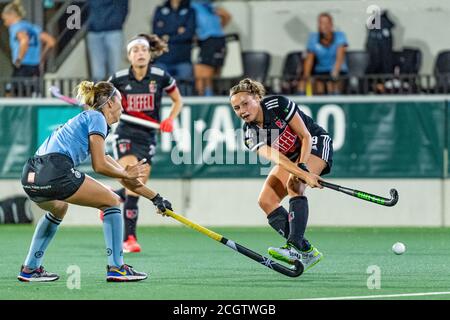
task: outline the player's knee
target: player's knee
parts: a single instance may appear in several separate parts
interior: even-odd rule
[[[112,193],[112,197],[110,207],[113,207],[120,206],[121,202],[120,201],[120,196],[114,193]]]
[[[52,214],[57,218],[62,220],[65,216],[67,212],[68,208],[68,204],[65,202],[61,203],[63,204],[57,206]]]
[[[120,198],[118,195],[111,191],[111,192],[110,196],[99,204],[98,209],[103,210],[107,208],[114,207],[120,207],[121,201],[120,203]]]
[[[299,183],[295,189],[295,190],[291,188],[287,187],[288,195],[291,197],[299,196],[303,196],[306,189],[306,184],[302,183]]]
[[[270,198],[260,196],[258,199],[258,204],[261,209],[267,214],[268,214],[278,207],[279,206],[279,202],[273,199],[268,199]]]

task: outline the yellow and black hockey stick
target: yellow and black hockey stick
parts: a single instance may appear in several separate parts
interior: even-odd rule
[[[184,217],[179,215],[168,209],[166,209],[163,214],[171,217],[176,220],[193,229],[215,240],[240,253],[246,256],[271,269],[290,277],[297,277],[301,275],[304,271],[304,267],[302,263],[297,260],[292,268],[287,267],[278,263],[251,250],[233,241],[226,238],[221,235],[195,223]]]

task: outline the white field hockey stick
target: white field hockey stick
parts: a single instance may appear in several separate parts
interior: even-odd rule
[[[122,114],[120,118],[121,120],[139,125],[145,127],[153,129],[159,129],[161,124],[138,118],[124,114]],[[54,86],[51,86],[49,90],[52,96],[69,104],[80,107],[85,108],[86,106],[81,103],[76,99],[68,97],[64,95],[62,95],[58,87]]]

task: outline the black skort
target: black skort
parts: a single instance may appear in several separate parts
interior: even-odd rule
[[[157,142],[156,130],[143,129],[142,127],[122,122],[118,127],[115,133],[117,137],[114,146],[114,158],[119,159],[127,155],[132,155],[136,156],[138,160],[147,159],[147,163],[151,166],[152,159],[156,152]]]
[[[333,161],[333,146],[332,139],[327,135],[320,135],[318,136],[312,136],[312,145],[311,154],[312,154],[324,160],[327,164],[326,168],[321,172],[320,176],[330,173]]]
[[[34,156],[27,161],[23,169],[21,182],[24,190],[31,200],[38,203],[41,202],[55,200],[65,200],[74,194],[80,187],[83,183],[85,178],[85,174],[75,169],[72,159],[65,155],[58,153],[52,153],[42,156]]]
[[[208,65],[214,67],[223,67],[226,54],[226,42],[225,37],[220,37],[216,38],[212,37],[199,42],[199,46],[200,50],[198,59],[197,63]]]

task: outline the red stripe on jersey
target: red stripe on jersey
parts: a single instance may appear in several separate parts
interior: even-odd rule
[[[131,116],[145,120],[156,123],[160,123],[157,120],[149,116],[144,113],[140,112],[130,111],[125,113]]]
[[[164,89],[167,92],[165,93],[170,93],[174,91],[177,87],[175,80],[172,84],[173,85],[171,85]]]

